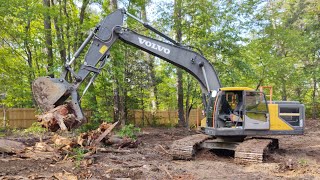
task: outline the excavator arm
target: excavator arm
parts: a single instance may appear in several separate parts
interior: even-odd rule
[[[192,75],[197,79],[200,84],[203,93],[207,94],[211,91],[214,90],[218,91],[220,87],[220,82],[211,64],[203,56],[196,52],[185,47],[166,43],[152,38],[141,35],[135,32],[128,29],[120,29],[118,31],[119,39],[140,49],[158,57],[186,71]]]
[[[79,86],[83,83],[90,73],[94,73],[93,74],[83,93],[85,93],[105,64],[113,44],[120,40],[158,57],[184,70],[189,73],[197,79],[203,92],[203,101],[208,116],[212,111],[212,106],[213,98],[221,86],[219,79],[213,67],[206,58],[191,49],[176,42],[174,40],[160,32],[151,26],[128,13],[123,9],[119,9],[112,13],[102,20],[96,28],[91,32],[70,61],[65,64],[65,69],[60,78],[41,77],[35,80],[33,84],[33,92],[35,100],[41,109],[45,112],[50,111],[56,107],[63,105],[68,98],[71,97],[71,105],[77,121],[81,124],[84,119],[79,100],[78,90]],[[137,33],[127,28],[122,27],[125,14],[139,21],[147,28],[161,36],[170,42],[160,41]],[[79,55],[90,42],[92,42],[85,56],[85,60],[77,73],[70,67]],[[66,80],[67,73],[71,73],[73,79],[71,83]]]

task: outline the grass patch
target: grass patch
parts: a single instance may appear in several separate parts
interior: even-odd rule
[[[0,137],[5,137],[6,135],[6,133],[2,132],[0,132]]]
[[[43,128],[39,122],[34,122],[30,127],[24,130],[23,129],[23,133],[32,134],[41,134],[47,132],[47,129]]]
[[[6,136],[6,130],[4,128],[0,128],[0,137],[2,137]]]
[[[84,159],[84,155],[89,151],[87,150],[86,150],[80,147],[76,147],[78,148],[73,148],[72,150],[72,154],[74,154],[70,157],[73,159],[74,159],[76,168],[79,168],[82,160]]]
[[[118,132],[117,134],[121,137],[128,137],[134,139],[136,139],[136,134],[140,132],[141,131],[140,128],[133,127],[135,126],[132,124],[128,124],[130,125],[126,125],[121,128]]]

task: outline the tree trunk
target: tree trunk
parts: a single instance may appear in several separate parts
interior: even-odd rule
[[[154,56],[153,56],[148,53],[144,52],[144,53],[146,57],[146,61],[148,68],[148,72],[150,83],[150,91],[151,107],[151,111],[153,124],[157,123],[155,121],[156,112],[158,108],[157,95],[156,79],[154,65]],[[146,3],[144,3],[141,8],[142,18],[144,22],[147,22],[146,7]]]
[[[142,87],[141,85],[140,92],[141,96],[141,100],[142,114],[142,122],[144,123],[142,123],[144,127],[145,125],[145,115],[144,100],[144,92]]]
[[[317,103],[316,95],[317,87],[317,79],[314,75],[313,80],[313,85],[312,100],[312,119],[316,119],[317,117],[318,112]]]
[[[51,19],[49,14],[50,4],[50,0],[43,0],[43,6],[45,7],[44,18],[45,39],[46,44],[45,44],[47,52],[47,58],[48,58],[47,62],[48,74],[50,77],[54,77],[53,60],[52,40],[51,23]]]
[[[25,27],[25,35],[26,37],[24,39],[24,46],[27,57],[27,61],[29,69],[28,73],[28,77],[29,85],[32,93],[32,81],[34,80],[35,76],[33,69],[33,62],[32,53],[29,42],[30,34],[30,29],[31,21],[29,18]],[[34,98],[32,95],[32,100],[34,105],[36,105],[36,103]],[[27,7],[26,9],[28,9]]]
[[[177,68],[177,89],[178,107],[178,125],[183,127],[186,125],[184,115],[183,93],[183,74],[182,76],[183,71],[179,68]],[[176,35],[176,40],[179,42],[181,42],[182,38],[182,26],[181,22],[182,14],[181,16],[182,11],[182,7],[181,9],[182,4],[182,0],[175,0],[174,9],[174,23]]]
[[[126,84],[128,84],[127,80],[128,72],[128,63],[125,63],[124,72],[124,76],[122,81],[125,85],[120,88],[122,93],[119,100],[120,100],[119,109],[120,107],[120,120],[121,126],[124,126],[126,124],[127,120],[127,95],[127,88]],[[129,57],[128,48],[125,52],[125,59],[129,59]]]
[[[186,114],[185,119],[186,125],[188,128],[189,124],[189,117],[193,104],[194,103],[190,100],[191,94],[192,83],[191,80],[190,75],[187,75],[187,88],[186,97],[185,108]]]
[[[63,33],[63,28],[58,25],[58,17],[55,16],[53,19],[54,23],[54,26],[56,30],[57,43],[58,43],[60,57],[61,59],[61,63],[64,65],[65,64],[67,59],[66,56],[66,49],[64,45],[65,41],[64,43],[63,35],[64,31]],[[54,0],[51,0],[51,5],[54,6]],[[62,14],[61,11],[61,6],[59,7],[60,11],[60,18]],[[61,5],[61,1],[57,1],[59,2],[59,5]]]
[[[154,66],[154,57],[151,57],[149,54],[149,59],[146,60],[148,61],[149,75],[151,83],[150,89],[151,107],[151,111],[153,118],[155,118],[157,109],[158,109],[157,94],[157,86],[155,73]]]
[[[109,9],[112,13],[113,10],[116,10],[118,8],[117,3],[119,1],[115,0],[110,0]]]
[[[287,93],[286,86],[286,82],[283,78],[282,85],[282,101],[287,101]]]
[[[67,8],[67,0],[64,0],[64,8],[63,6],[64,13],[66,17],[67,22],[66,25],[66,31],[67,47],[67,57],[69,61],[71,58],[71,47],[70,32],[70,19]]]
[[[115,76],[114,78],[113,78],[115,82],[112,84],[114,84],[113,87],[113,107],[114,113],[113,111],[114,116],[113,119],[114,117],[114,122],[118,121],[120,116],[120,108],[119,110],[120,104],[119,89],[119,85],[118,81]]]
[[[3,108],[2,106],[3,112],[3,128],[6,129],[6,110],[4,102],[3,104]]]
[[[183,127],[187,124],[185,124],[184,112],[183,95],[183,90],[182,75],[182,71],[179,67],[177,70],[177,85],[178,101],[178,125]]]
[[[121,116],[120,122],[122,126],[126,124],[127,120],[127,108],[126,104],[127,96],[127,92],[126,88],[123,88],[123,94],[124,95],[120,96],[121,109],[120,114],[120,118]]]
[[[79,25],[78,25],[75,33],[76,43],[74,45],[74,51],[78,51],[77,50],[81,45],[83,40],[83,36],[82,27],[85,17],[85,12],[87,7],[89,3],[89,0],[83,0],[82,3],[82,5],[80,9],[79,21]]]

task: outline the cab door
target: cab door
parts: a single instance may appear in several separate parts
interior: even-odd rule
[[[264,93],[260,92],[252,91],[245,91],[244,94],[244,105],[245,103],[244,110],[244,129],[255,130],[268,130],[270,127],[269,115],[268,110],[267,101],[266,101]]]

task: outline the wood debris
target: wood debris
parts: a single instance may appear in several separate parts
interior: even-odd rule
[[[128,138],[124,137],[121,143],[117,144],[119,148],[123,148],[126,147],[130,148],[134,148],[138,147],[138,146],[140,143],[140,141],[131,139],[132,138]]]
[[[61,156],[53,146],[48,144],[45,142],[37,142],[34,146],[30,147],[27,147],[25,152],[18,155],[22,158],[28,158],[37,160],[50,159],[57,161],[62,158],[61,157]]]
[[[37,142],[34,146],[28,147],[25,146],[21,143],[14,141],[0,139],[0,152],[13,153],[17,154],[18,152],[20,158],[28,158],[38,160],[51,159],[58,162],[63,159],[73,158],[80,155],[78,153],[86,153],[80,156],[82,157],[80,165],[85,167],[90,165],[95,162],[95,158],[100,156],[96,152],[107,153],[131,153],[131,150],[121,149],[125,147],[132,148],[137,147],[140,142],[136,140],[129,138],[116,136],[111,133],[113,129],[117,126],[118,122],[112,123],[114,124],[104,122],[95,130],[83,133],[76,137],[65,137],[57,134],[53,135],[51,139],[47,139],[47,141],[43,142]],[[56,174],[55,176],[58,180],[61,174]],[[111,145],[112,147],[107,148],[106,146]],[[72,178],[71,174],[70,176],[71,180]]]
[[[54,177],[58,179],[59,180],[78,180],[77,176],[71,173],[67,172],[62,172],[54,174]]]
[[[60,129],[64,131],[70,130],[82,124],[77,120],[73,109],[71,104],[69,103],[68,103],[63,105],[58,106],[47,112],[41,115],[36,116],[41,125],[46,128],[53,132],[55,132]]]
[[[106,129],[105,130],[94,142],[94,145],[100,143],[102,140],[103,139],[110,133],[119,122],[120,121],[118,121],[114,123]]]
[[[77,140],[77,144],[81,146],[81,147],[90,146],[97,146],[100,142],[104,142],[103,140],[109,138],[106,138],[109,133],[113,130],[118,123],[118,121],[113,124],[109,124],[105,122],[104,122],[100,125],[98,129],[88,132],[82,133],[78,136]]]
[[[56,146],[60,149],[64,150],[69,151],[74,147],[76,146],[76,142],[73,141],[75,140],[65,137],[55,134],[52,138],[53,139],[51,139],[55,146]]]
[[[37,143],[36,143],[34,147],[35,151],[49,152],[53,152],[54,150],[54,148],[53,148],[46,143],[44,142],[39,142]]]

